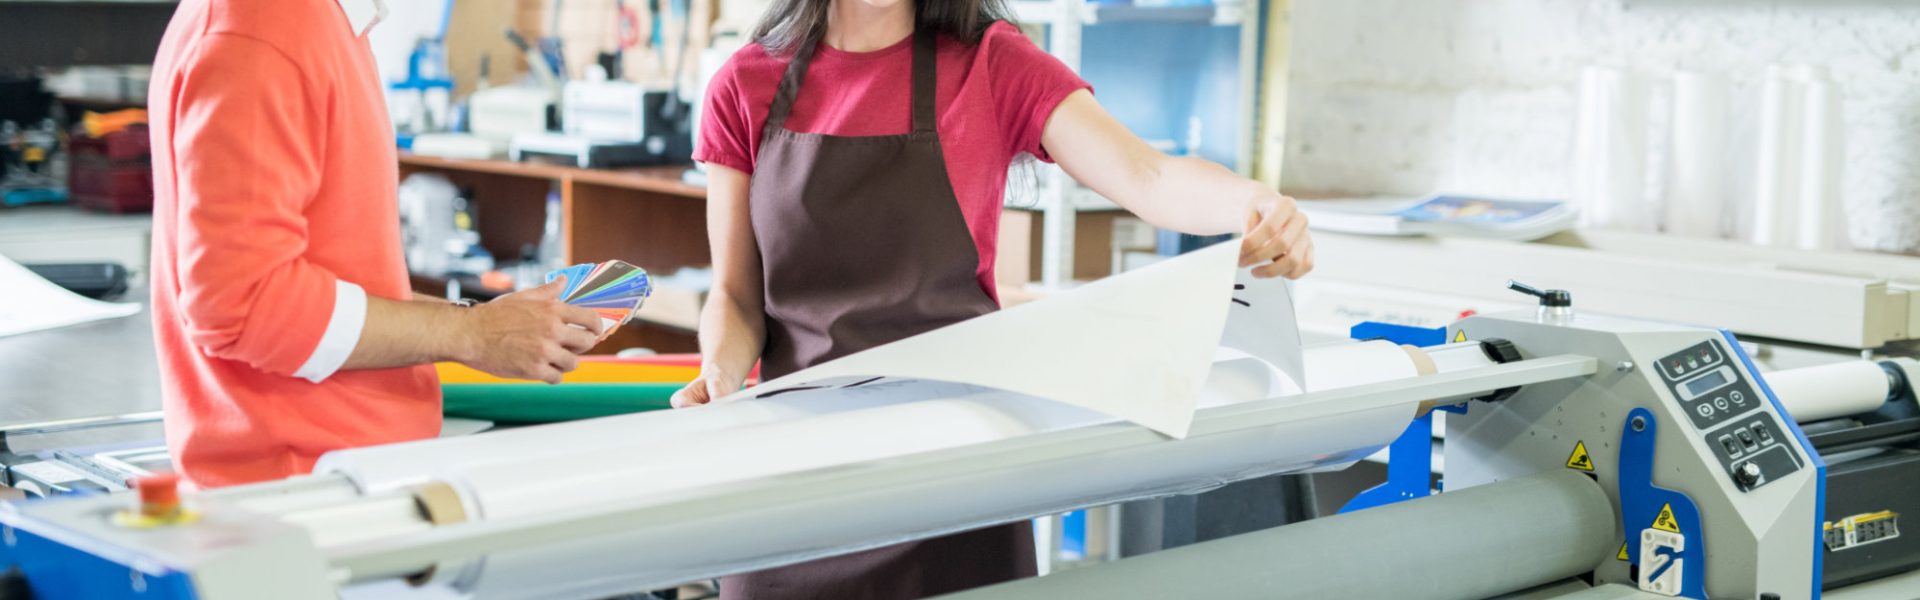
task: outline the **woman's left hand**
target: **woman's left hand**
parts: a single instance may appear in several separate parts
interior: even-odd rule
[[[1268,278],[1278,276],[1296,279],[1305,275],[1313,269],[1313,241],[1307,227],[1308,223],[1306,215],[1298,210],[1295,200],[1256,183],[1256,187],[1249,205],[1246,233],[1242,241],[1239,264],[1243,267],[1257,266],[1253,271],[1255,276]]]

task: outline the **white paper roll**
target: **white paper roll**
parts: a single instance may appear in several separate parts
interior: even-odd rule
[[[1884,404],[1889,394],[1889,378],[1879,364],[1869,361],[1852,361],[1842,363],[1766,373],[1762,376],[1786,410],[1796,421],[1804,423],[1874,411]]]
[[[1421,349],[1434,364],[1437,373],[1449,373],[1496,365],[1498,363],[1489,357],[1478,341],[1472,342],[1459,342]]]
[[[1748,239],[1756,245],[1790,246],[1796,243],[1798,231],[1793,221],[1799,214],[1801,186],[1800,175],[1804,87],[1791,67],[1776,64],[1768,67],[1762,89],[1758,151],[1755,173],[1757,179],[1754,205]]]
[[[1308,391],[1321,391],[1414,377],[1421,374],[1419,364],[1410,356],[1409,348],[1379,340],[1342,344],[1309,348],[1305,355],[1305,364],[1308,375]]]
[[[698,489],[1010,439],[1113,422],[1118,419],[1082,408],[975,386],[968,394],[948,390],[944,397],[731,428],[652,442],[645,426],[632,432],[635,443],[553,459],[451,465],[436,476],[463,492],[476,520],[506,519],[609,506],[639,507],[672,500]],[[675,541],[670,551],[656,547],[662,532],[635,530],[565,547],[544,547],[489,557],[463,587],[477,598],[516,597],[558,580],[596,591],[619,589],[611,580],[746,566],[725,562],[832,548],[881,535],[899,541],[930,526],[982,525],[965,514],[989,514],[1004,504],[1048,497],[1047,502],[1110,500],[1127,491],[1162,493],[1217,481],[1222,473],[1295,472],[1349,464],[1393,440],[1413,416],[1411,405],[1381,407],[1276,426],[1273,430],[1249,436],[1213,436],[1168,442],[1177,445],[1143,460],[1119,460],[1110,468],[1077,470],[1072,476],[1026,477],[1013,489],[982,490],[974,496],[944,496],[935,503],[900,506],[886,504],[744,529],[739,534]],[[1419,372],[1408,352],[1390,343],[1377,341],[1309,349],[1306,363],[1317,390],[1411,377]],[[1215,364],[1231,371],[1235,383],[1208,387],[1250,393],[1265,387],[1262,374],[1245,372],[1249,366],[1264,366],[1244,354]],[[794,400],[823,399],[852,390],[826,389],[790,393]],[[657,414],[663,422],[706,409]],[[544,442],[565,445],[564,435]],[[914,386],[925,382],[903,381],[895,385]]]
[[[1583,215],[1583,223],[1593,226],[1650,231],[1654,220],[1646,202],[1647,133],[1649,92],[1644,76],[1634,71],[1617,67],[1591,66],[1582,71],[1579,119],[1577,129],[1572,194]]]
[[[781,402],[848,405],[847,396],[876,396],[910,400],[808,414],[782,408],[789,418],[767,421],[762,414],[730,414],[722,419],[699,414],[724,408],[720,405],[626,419],[627,444],[581,449],[568,427],[550,427],[538,434],[494,441],[486,455],[524,458],[452,462],[439,469],[440,478],[466,490],[481,518],[498,518],[612,502],[637,502],[647,497],[722,483],[1008,439],[1020,436],[1111,422],[1113,417],[1047,400],[971,385],[905,380],[852,387],[800,391],[770,399],[735,403]],[[1309,349],[1305,356],[1313,392],[1417,376],[1419,372],[1407,351],[1387,341],[1370,341]],[[563,457],[553,454],[552,448],[569,449]],[[1264,399],[1257,396],[1233,399],[1237,402]],[[698,421],[698,427],[685,426],[681,421]],[[342,460],[335,468],[349,473]],[[677,460],[692,455],[699,460]]]
[[[1411,416],[1411,406],[1393,405],[1352,411],[1300,409],[1301,420],[1177,440],[1107,454],[1054,457],[953,474],[967,484],[936,486],[912,483],[891,487],[841,490],[824,496],[818,486],[833,470],[771,478],[795,485],[798,498],[786,503],[731,503],[702,511],[679,505],[650,525],[610,532],[604,536],[570,540],[566,545],[537,545],[491,554],[462,576],[460,588],[475,600],[562,597],[606,597],[619,592],[753,570],[945,532],[959,531],[1062,510],[1072,506],[1092,506],[1130,499],[1206,489],[1225,480],[1330,468],[1349,464],[1387,444],[1403,430]],[[625,504],[634,507],[674,501],[673,496]],[[628,489],[645,486],[644,482],[616,483]],[[591,493],[602,498],[611,490],[599,489]]]
[[[539,459],[629,444],[641,439],[670,440],[719,430],[905,402],[909,399],[878,394],[848,394],[833,398],[810,399],[804,402],[794,399],[770,399],[765,401],[711,406],[672,413],[644,413],[482,433],[476,435],[334,451],[322,456],[314,470],[315,474],[342,473],[354,481],[362,490],[373,494],[427,481],[434,470],[447,466],[482,462]]]
[[[1729,197],[1727,175],[1729,86],[1726,77],[1715,73],[1682,71],[1674,74],[1670,146],[1667,157],[1664,231],[1670,234],[1689,237],[1712,238],[1723,236]]]
[[[1839,86],[1825,75],[1824,70],[1808,69],[1803,74],[1802,146],[1798,162],[1800,191],[1795,243],[1801,249],[1824,250],[1842,249],[1846,247],[1842,217],[1844,162],[1845,147],[1841,109],[1842,99]]]

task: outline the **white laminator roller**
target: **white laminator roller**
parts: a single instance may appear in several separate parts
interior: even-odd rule
[[[1798,421],[1805,423],[1876,411],[1890,400],[1894,389],[1895,368],[1909,375],[1920,371],[1920,362],[1904,358],[1885,362],[1853,361],[1767,373],[1766,379],[1785,409]]]
[[[899,383],[880,382],[686,410],[538,427],[481,436],[330,453],[315,472],[345,474],[369,492],[436,480],[458,491],[472,522],[511,522],[614,506],[668,506],[699,490],[771,480],[847,465],[893,460],[1120,423],[1112,417],[1046,400],[961,384],[926,386],[922,398],[900,392]],[[1117,472],[1113,458],[1094,456],[1045,466],[1061,488],[1019,484],[1018,491],[983,483],[962,493],[867,502],[864,509],[739,513],[731,517],[737,535],[706,536],[699,543],[675,539],[673,529],[657,527],[606,536],[594,543],[493,553],[484,563],[387,563],[354,573],[354,578],[433,569],[436,577],[485,597],[518,597],[553,592],[555,580],[579,582],[569,593],[590,594],[674,581],[675,575],[709,570],[715,575],[775,563],[819,545],[841,548],[899,541],[918,535],[905,524],[927,514],[952,515],[940,529],[954,531],[1048,511],[1041,507],[1094,505],[1118,498],[1073,491],[1075,480],[1090,482],[1123,475],[1134,480],[1128,497],[1204,488],[1229,479],[1204,473],[1330,469],[1348,465],[1396,437],[1415,414],[1417,401],[1362,407],[1256,431],[1202,447],[1188,458],[1143,461]],[[1433,353],[1456,370],[1493,365],[1476,342],[1424,350],[1376,341],[1312,348],[1305,354],[1311,391],[1326,391],[1435,374]],[[1273,381],[1271,368],[1247,357],[1228,354],[1216,363],[1201,403],[1203,413],[1291,391],[1291,382]],[[673,559],[649,561],[657,571],[626,565],[622,549],[666,545],[676,546]],[[877,506],[912,507],[891,523]],[[1083,487],[1108,490],[1115,483]],[[1034,493],[1044,501],[1020,499]]]

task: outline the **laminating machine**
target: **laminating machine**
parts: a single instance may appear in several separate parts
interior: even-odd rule
[[[1565,292],[1547,291],[1539,309],[1469,317],[1447,327],[1445,344],[1417,350],[1377,340],[1307,353],[1308,381],[1367,359],[1384,376],[1282,393],[1245,360],[1223,355],[1214,365],[1188,438],[1176,439],[1084,409],[962,384],[922,385],[916,397],[882,379],[835,381],[776,398],[337,452],[324,458],[312,476],[186,495],[176,508],[109,495],[0,505],[0,598],[138,598],[203,599],[379,597],[588,598],[645,590],[1124,500],[1195,492],[1266,474],[1336,470],[1394,443],[1391,480],[1357,499],[1344,514],[960,594],[978,598],[1155,597],[1452,598],[1815,598],[1849,583],[1904,577],[1920,554],[1898,521],[1915,510],[1920,423],[1910,385],[1915,363],[1895,362],[1823,377],[1880,377],[1871,415],[1816,429],[1790,419],[1796,398],[1777,395],[1730,333],[1575,313]],[[1429,486],[1428,408],[1447,413],[1444,494]]]

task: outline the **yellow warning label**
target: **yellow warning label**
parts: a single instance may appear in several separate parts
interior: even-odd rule
[[[1627,543],[1624,541],[1616,557],[1617,560],[1624,561],[1628,561],[1629,559],[1627,548]]]
[[[1458,330],[1452,341],[1456,343],[1468,341],[1464,330]]]
[[[1664,504],[1651,526],[1652,528],[1675,533],[1680,533],[1677,522],[1672,511],[1671,504]]]
[[[1589,472],[1594,471],[1593,463],[1590,455],[1583,441],[1577,441],[1575,446],[1565,464],[1567,468],[1577,469]]]

